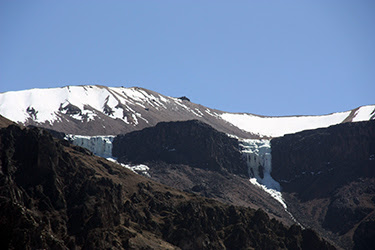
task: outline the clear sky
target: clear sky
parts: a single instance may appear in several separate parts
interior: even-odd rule
[[[165,95],[177,97],[185,95],[193,102],[221,110],[233,112],[245,112],[266,115],[315,115],[347,110],[368,104],[375,104],[375,0],[275,1],[213,1],[94,1],[0,0],[0,92],[36,88],[58,87],[69,85],[98,84],[110,86],[138,86],[153,90]]]

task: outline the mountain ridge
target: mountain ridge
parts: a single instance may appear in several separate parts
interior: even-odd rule
[[[323,127],[345,122],[352,122],[375,119],[375,105],[370,105],[358,107],[352,110],[316,116],[265,116],[248,113],[231,113],[203,106],[192,102],[187,98],[178,98],[166,96],[145,88],[135,87],[128,88],[122,87],[110,87],[98,85],[82,85],[80,86],[67,86],[59,88],[35,89],[0,93],[0,114],[17,123],[25,126],[32,125],[51,129],[69,134],[86,135],[105,135],[125,133],[153,126],[162,121],[177,121],[197,119],[202,121],[225,133],[235,135],[242,138],[271,138],[308,129]]]

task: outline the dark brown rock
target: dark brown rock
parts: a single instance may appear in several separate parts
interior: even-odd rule
[[[158,124],[154,127],[145,129],[118,136],[113,140],[113,156],[117,157],[119,162],[128,163],[141,163],[155,161],[161,161],[174,164],[185,164],[194,167],[214,171],[232,173],[247,176],[248,173],[247,166],[239,150],[238,141],[229,137],[225,134],[214,129],[210,126],[198,120],[192,120],[181,122],[163,122]]]
[[[375,211],[375,206],[372,200],[375,194],[375,121],[368,122],[346,123],[323,129],[311,130],[272,139],[272,176],[280,182],[290,210],[297,220],[308,226],[312,227],[322,234],[330,238],[342,247],[347,248],[353,248],[353,232],[363,220]],[[356,237],[361,238],[359,229]]]
[[[289,248],[302,249],[306,246],[317,246],[321,249],[333,249],[328,243],[294,225],[293,230],[287,228],[279,222],[268,217],[264,211],[225,205],[216,201],[189,194],[167,187],[135,174],[116,164],[107,161],[75,146],[55,140],[47,132],[37,129],[21,129],[13,125],[0,131],[0,249],[163,249],[276,249]]]

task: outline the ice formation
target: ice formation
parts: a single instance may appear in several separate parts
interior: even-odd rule
[[[271,177],[272,165],[271,145],[270,140],[243,139],[242,139],[239,139],[241,150],[246,160],[248,168],[250,180],[249,181],[254,185],[262,189],[269,194],[273,198],[281,204],[284,209],[296,223],[300,225],[300,224],[288,210],[287,205],[282,197],[280,184],[275,180]]]
[[[133,165],[119,163],[116,158],[112,157],[112,143],[115,136],[87,136],[67,134],[65,139],[71,141],[75,145],[83,147],[89,150],[95,154],[95,155],[103,157],[128,169],[129,169],[135,173],[144,175],[150,177],[149,171],[149,167],[143,164]]]
[[[89,150],[95,154],[96,155],[107,158],[108,157],[112,157],[112,143],[115,136],[91,136],[73,135],[69,134],[64,138],[70,141],[75,145],[83,147]]]
[[[271,160],[271,149],[270,140],[241,139],[240,141],[240,145],[243,154],[246,160],[248,168],[250,180],[251,183],[261,188],[268,193],[275,199],[282,204],[282,205],[286,210],[287,206],[282,197],[281,193],[280,184],[272,178],[271,173],[272,169]]]

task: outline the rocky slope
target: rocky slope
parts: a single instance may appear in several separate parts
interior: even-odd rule
[[[154,126],[161,121],[174,121],[198,119],[207,123],[221,131],[247,138],[253,135],[244,131],[221,119],[219,115],[223,112],[190,102],[187,97],[176,98],[165,96],[150,90],[136,87],[129,88],[119,87],[109,87],[97,85],[86,85],[84,86],[69,86],[60,88],[40,89],[0,93],[0,114],[17,123],[27,126],[37,126],[69,134],[84,135],[115,135],[142,129],[146,127]]]
[[[299,226],[286,227],[274,219],[270,219],[264,211],[226,205],[167,187],[135,174],[102,158],[94,156],[87,150],[53,138],[48,132],[36,128],[25,129],[12,125],[0,130],[0,248],[5,249],[184,249],[247,249],[252,248],[261,249],[332,249],[333,247],[323,241],[311,230],[302,230]]]
[[[272,139],[272,176],[281,183],[284,195],[292,212],[299,221],[306,225],[314,228],[332,239],[343,247],[348,249],[353,247],[357,249],[374,249],[374,232],[373,227],[375,219],[375,121],[348,123],[334,126],[324,129],[311,130]]]
[[[186,97],[176,98],[165,96],[150,90],[139,88],[109,87],[97,85],[87,85],[83,86],[68,86],[60,88],[38,89],[0,93],[0,114],[17,123],[27,126],[32,125],[55,130],[69,134],[82,135],[116,135],[154,126],[159,122],[178,121],[197,119],[210,125],[219,131],[235,135],[242,138],[275,137],[308,129],[324,127],[345,122],[367,121],[375,118],[375,105],[364,106],[348,111],[325,115],[315,116],[268,117],[252,114],[230,113],[209,108],[192,102]]]
[[[239,141],[220,132],[208,125],[197,120],[180,122],[168,122],[160,123],[156,126],[122,135],[116,136],[113,142],[113,155],[119,162],[127,164],[144,164],[148,166],[151,178],[167,185],[183,190],[219,200],[228,204],[245,206],[255,208],[263,208],[272,216],[288,224],[295,223],[280,203],[275,200],[266,192],[250,183],[249,178],[249,169],[245,159],[240,150]]]

